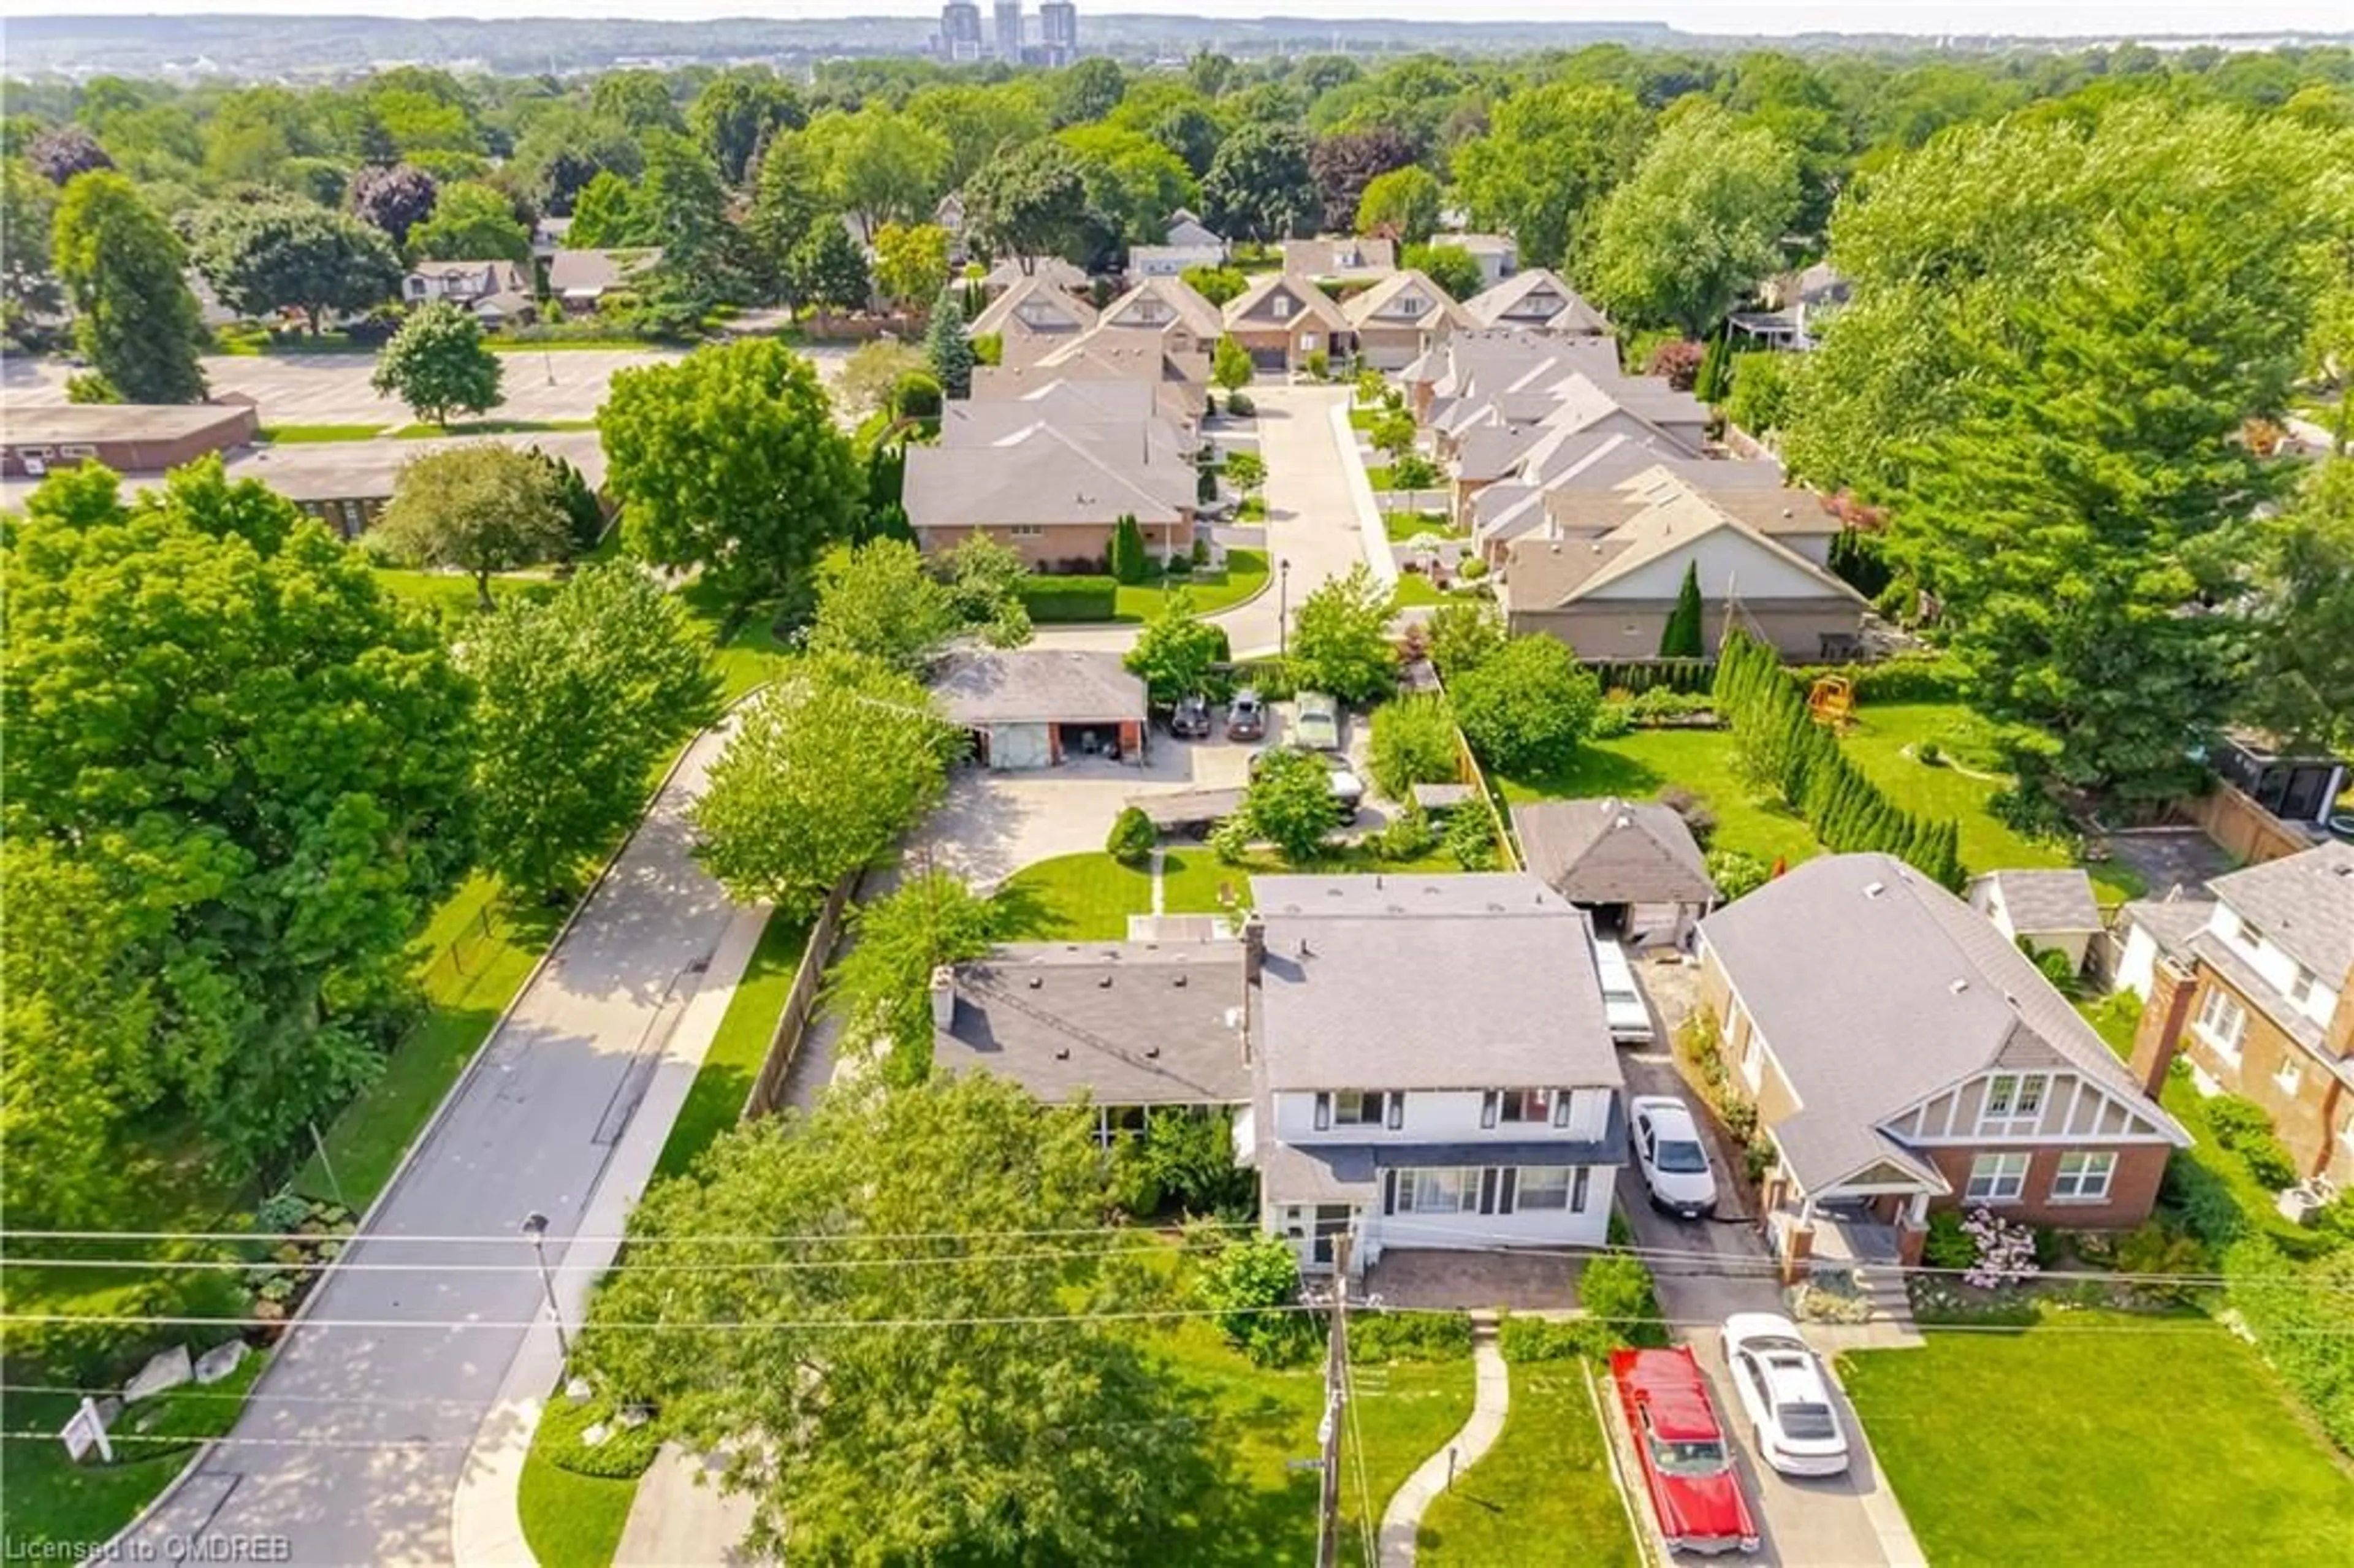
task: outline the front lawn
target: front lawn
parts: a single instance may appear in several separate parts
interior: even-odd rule
[[[1195,611],[1208,613],[1227,609],[1264,590],[1270,571],[1266,551],[1231,548],[1224,568],[1197,569],[1188,574],[1157,578],[1143,584],[1120,585],[1117,591],[1115,620],[1126,621],[1147,620],[1161,611],[1172,591],[1187,590]]]
[[[653,1172],[657,1179],[684,1173],[712,1141],[737,1123],[765,1060],[809,938],[809,924],[772,910],[718,1026],[671,1130]]]
[[[1391,512],[1384,514],[1385,531],[1392,543],[1405,543],[1425,535],[1434,535],[1444,537],[1461,536],[1446,514],[1426,511],[1413,512]]]
[[[1105,852],[1090,852],[1051,858],[1023,868],[1006,880],[996,894],[997,906],[1008,915],[1007,939],[1023,941],[1114,941],[1126,939],[1128,916],[1150,910],[1150,875],[1148,868],[1125,866]]]
[[[2247,1563],[2276,1568],[2354,1563],[2354,1478],[2306,1429],[2255,1353],[2226,1330],[2202,1319],[2077,1312],[2017,1333],[1928,1330],[1924,1348],[1853,1352],[1840,1359],[1842,1379],[1927,1558],[1940,1568],[2005,1568],[2022,1563]]]
[[[1424,575],[1415,572],[1400,572],[1393,599],[1393,609],[1402,609],[1417,606],[1434,606],[1450,602],[1455,596],[1437,587]]]
[[[293,424],[262,426],[256,431],[260,440],[274,444],[291,444],[337,442],[370,440],[385,429],[381,424]]]
[[[1416,1562],[1438,1568],[1519,1568],[1522,1564],[1575,1564],[1579,1568],[1638,1568],[1641,1562],[1609,1467],[1602,1432],[1577,1362],[1555,1361],[1512,1366],[1511,1400],[1503,1433],[1495,1446],[1426,1510],[1417,1545]]]

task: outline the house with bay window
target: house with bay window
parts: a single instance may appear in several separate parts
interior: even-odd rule
[[[1719,1023],[1722,1059],[1757,1110],[1759,1131],[1774,1153],[1763,1192],[1768,1235],[1792,1274],[1819,1249],[1866,1261],[1918,1262],[1932,1209],[1987,1207],[2015,1220],[2070,1228],[2131,1228],[2149,1216],[2169,1152],[2191,1140],[2155,1098],[2162,1081],[2127,1066],[1990,919],[1900,861],[1883,854],[1841,854],[1812,859],[1706,918],[1699,925],[1700,999]]]
[[[1259,1175],[1264,1224],[1296,1245],[1304,1269],[1331,1270],[1344,1234],[1352,1268],[1376,1267],[1386,1250],[1602,1245],[1626,1139],[1622,1075],[1609,1037],[1585,914],[1532,876],[1516,874],[1254,877],[1254,912],[1241,940],[1252,1092],[1235,1139]]]

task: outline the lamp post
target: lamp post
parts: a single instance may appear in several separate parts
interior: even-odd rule
[[[1289,563],[1287,557],[1278,559],[1278,652],[1279,662],[1288,663],[1288,581]]]
[[[545,1253],[544,1239],[549,1222],[546,1214],[535,1211],[526,1215],[522,1224],[522,1230],[530,1241],[547,1307],[554,1323],[563,1361],[568,1364],[570,1353],[562,1314],[556,1296]]]

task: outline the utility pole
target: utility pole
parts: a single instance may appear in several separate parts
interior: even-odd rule
[[[1343,1424],[1347,1363],[1346,1322],[1350,1236],[1344,1234],[1334,1236],[1334,1297],[1325,1374],[1325,1398],[1321,1431],[1320,1489],[1317,1568],[1336,1568],[1340,1536],[1341,1437]]]

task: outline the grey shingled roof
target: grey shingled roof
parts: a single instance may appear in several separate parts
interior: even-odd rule
[[[1838,1181],[1898,1148],[1874,1126],[1940,1089],[1985,1070],[2026,1036],[2105,1086],[2183,1144],[2190,1139],[2139,1088],[2098,1035],[2025,957],[1980,914],[1893,856],[1868,853],[1822,856],[1807,862],[1704,919],[1700,928],[1802,1106],[1774,1128],[1774,1137],[1801,1182],[1810,1188]]]
[[[2192,940],[2208,927],[2215,906],[2211,900],[2170,895],[2163,899],[2128,901],[2119,911],[2119,930],[2129,924],[2147,930],[2162,953],[2180,959],[2189,956]]]
[[[1240,1104],[1248,1097],[1250,1076],[1239,1028],[1243,975],[1235,943],[1114,943],[1009,945],[956,969],[955,1016],[949,1030],[934,1030],[934,1063],[949,1072],[985,1071],[1018,1083],[1044,1102],[1064,1103],[1082,1097],[1108,1105]]]
[[[2331,841],[2317,847],[2212,879],[2209,885],[2213,895],[2262,935],[2326,982],[2336,986],[2354,969],[2354,844]]]
[[[1718,895],[1699,845],[1682,818],[1666,805],[1607,798],[1529,802],[1511,807],[1512,824],[1529,871],[1575,903],[1585,905],[1642,903],[1712,904]]]
[[[2098,931],[2102,925],[2090,877],[2079,868],[2002,870],[1988,873],[1984,880],[1999,890],[2012,927],[2021,933]]]
[[[1253,1026],[1270,1089],[1278,1092],[1351,1087],[1375,1090],[1530,1085],[1557,1086],[1618,1086],[1623,1078],[1607,1033],[1585,915],[1534,878],[1517,872],[1458,875],[1274,875],[1252,879],[1252,902],[1265,930],[1265,957]]]
[[[1011,650],[971,650],[951,656],[934,683],[935,692],[949,722],[964,727],[1018,722],[1108,723],[1146,717],[1146,693],[1143,682],[1125,669],[1117,652],[1029,648]]]

